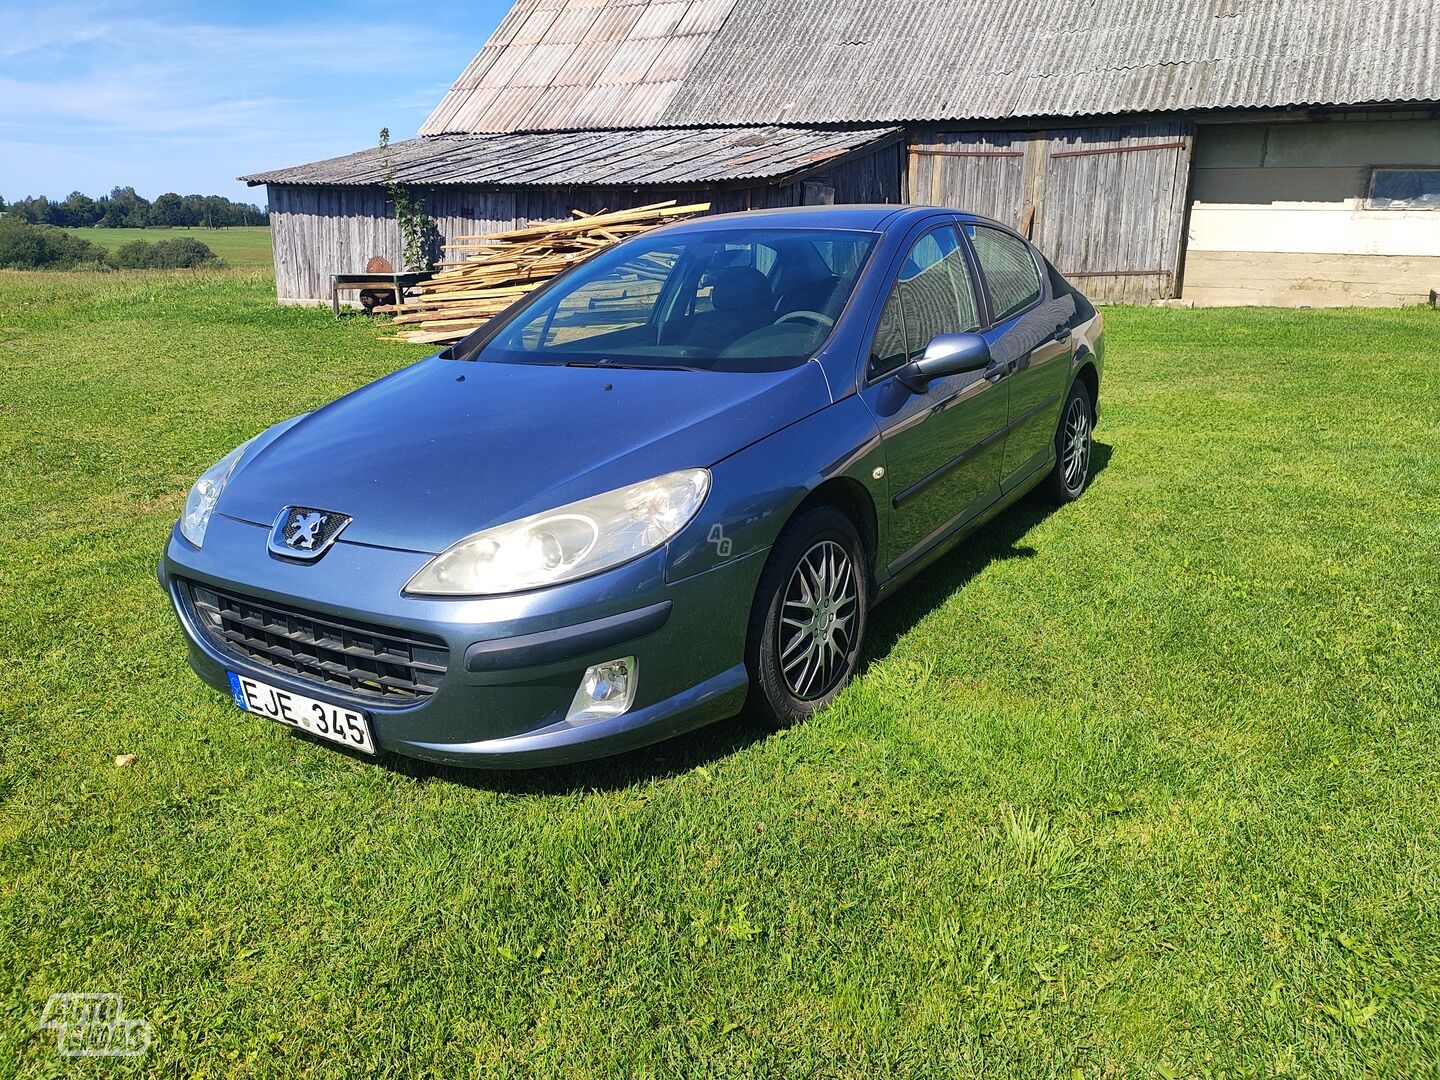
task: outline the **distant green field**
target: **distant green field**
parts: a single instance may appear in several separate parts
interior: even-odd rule
[[[234,269],[270,269],[273,265],[269,226],[217,228],[165,228],[147,229],[79,227],[66,229],[114,252],[122,245],[137,238],[151,242],[174,237],[195,237],[208,245],[216,254]]]

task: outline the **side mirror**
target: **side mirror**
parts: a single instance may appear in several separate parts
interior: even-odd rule
[[[897,380],[912,392],[921,393],[927,390],[932,379],[987,368],[992,360],[988,345],[983,337],[974,333],[940,334],[932,340],[921,357],[901,367],[897,372]]]

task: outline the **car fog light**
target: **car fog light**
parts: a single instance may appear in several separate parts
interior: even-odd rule
[[[214,630],[223,631],[223,622],[220,612],[220,604],[218,595],[214,592],[197,586],[192,591],[196,610],[207,624]]]
[[[634,700],[638,675],[636,659],[631,656],[588,667],[566,716],[569,723],[585,723],[622,714],[629,709]]]

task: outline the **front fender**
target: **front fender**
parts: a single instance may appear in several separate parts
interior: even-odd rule
[[[670,543],[666,580],[674,581],[702,573],[732,559],[768,549],[802,501],[823,482],[839,478],[852,479],[867,491],[877,510],[879,551],[885,550],[888,515],[880,511],[889,501],[888,481],[883,474],[884,451],[874,419],[859,397],[854,394],[728,457],[712,467],[712,489],[699,516]]]

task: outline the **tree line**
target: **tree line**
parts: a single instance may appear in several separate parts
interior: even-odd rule
[[[220,227],[269,224],[268,212],[253,204],[238,203],[219,195],[182,195],[169,191],[150,201],[139,195],[132,186],[114,188],[108,195],[92,198],[79,191],[72,192],[64,201],[52,201],[44,196],[31,196],[8,203],[0,196],[0,214],[32,224],[69,227],[84,226],[115,228],[175,227]]]

